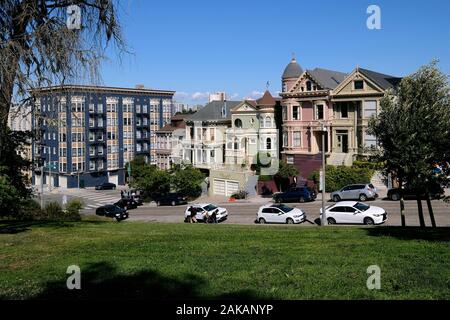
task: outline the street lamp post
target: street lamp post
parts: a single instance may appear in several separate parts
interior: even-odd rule
[[[327,133],[327,129],[324,123],[321,124],[322,138],[322,182],[321,180],[322,188],[322,211],[321,222],[321,226],[325,226],[328,224],[326,216],[325,207],[325,156],[325,136]]]

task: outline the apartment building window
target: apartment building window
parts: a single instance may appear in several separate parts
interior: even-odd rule
[[[95,148],[96,147],[90,146],[89,151],[89,155],[91,156],[95,156]]]
[[[136,113],[141,113],[141,106],[140,105],[136,105]]]
[[[96,161],[90,161],[89,164],[89,169],[91,170],[95,170],[96,163],[94,162]]]
[[[93,104],[89,104],[89,111],[90,113],[94,113],[95,111],[95,105]]]
[[[147,113],[148,111],[148,106],[147,105],[143,105],[142,107],[143,113]]]
[[[99,133],[97,136],[97,140],[99,141],[103,141],[103,133]]]
[[[91,142],[95,140],[95,134],[93,132],[89,132],[89,141],[91,141]]]
[[[98,127],[103,127],[104,123],[103,125],[103,117],[102,119],[101,117],[97,119],[97,121]]]
[[[293,146],[296,147],[300,147],[301,145],[301,132],[299,131],[295,131],[293,134]]]
[[[97,107],[98,113],[103,113],[103,104],[98,104]]]
[[[283,134],[283,146],[286,147],[288,146],[288,132],[284,131]]]
[[[300,107],[298,106],[293,106],[293,120],[300,120]]]
[[[60,133],[59,136],[59,142],[66,142],[66,133]]]
[[[95,126],[95,122],[94,118],[91,118],[90,116],[89,121],[89,127],[94,127]]]
[[[103,147],[99,146],[97,149],[98,156],[99,155],[103,155]]]
[[[324,119],[324,106],[322,105],[316,105],[316,120],[320,120]]]
[[[364,88],[364,81],[362,80],[355,80],[354,83],[354,89],[357,90],[363,90]]]

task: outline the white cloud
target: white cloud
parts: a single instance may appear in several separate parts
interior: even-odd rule
[[[255,100],[261,98],[264,93],[265,92],[256,91],[258,90],[253,90],[250,94],[245,97],[244,99],[249,100]]]
[[[203,100],[208,98],[209,96],[209,92],[196,92],[192,94],[191,97],[194,100]]]

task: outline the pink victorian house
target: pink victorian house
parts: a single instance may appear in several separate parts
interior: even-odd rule
[[[299,170],[301,178],[307,179],[311,172],[320,168],[321,162],[322,140],[322,129],[324,125],[328,130],[326,134],[325,145],[325,152],[328,153],[332,150],[330,131],[331,123],[333,116],[333,106],[330,96],[331,91],[336,87],[346,78],[347,74],[335,71],[317,68],[310,70],[303,70],[294,57],[284,70],[282,78],[282,91],[279,95],[282,97],[283,123],[283,146],[282,157],[287,163],[295,165]]]

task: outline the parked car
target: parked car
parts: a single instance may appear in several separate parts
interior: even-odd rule
[[[187,206],[187,207],[184,214],[185,216],[185,220],[186,222],[189,216],[190,216],[190,212],[189,210],[191,206],[198,209],[196,216],[197,221],[205,221],[205,217],[207,212],[209,216],[210,215],[217,210],[218,210],[216,216],[217,222],[225,221],[228,217],[228,213],[227,209],[220,207],[217,206],[211,203],[202,203],[198,204],[194,204]]]
[[[387,220],[388,216],[386,211],[382,208],[376,206],[372,206],[361,202],[353,201],[342,201],[330,206],[325,208],[326,216],[328,224],[363,224],[367,225],[382,224]],[[320,209],[320,218],[322,218],[322,209]]]
[[[113,204],[121,208],[128,210],[132,209],[136,209],[138,206],[137,202],[132,198],[123,198],[121,199],[115,203]]]
[[[268,223],[297,224],[304,222],[306,219],[306,214],[303,210],[296,208],[289,207],[283,204],[268,204],[260,207],[257,214],[257,218],[255,222],[262,224]]]
[[[403,188],[393,188],[388,190],[387,197],[391,200],[396,201],[400,200],[401,194],[402,192],[404,199],[417,199],[417,189],[406,186]],[[442,186],[436,183],[430,189],[430,199],[439,199],[441,198],[446,194]],[[419,190],[419,193],[422,200],[426,199],[424,190]]]
[[[113,183],[107,182],[103,182],[105,183],[100,184],[96,186],[95,185],[95,190],[114,190],[116,189],[116,185]]]
[[[295,187],[287,190],[287,191],[274,194],[273,198],[276,203],[287,202],[298,202],[302,203],[306,201],[313,201],[315,200],[317,196],[315,192],[311,188],[305,187]]]
[[[115,205],[105,205],[96,209],[96,215],[114,218],[118,221],[124,220],[128,218],[128,213],[126,210]]]
[[[166,205],[176,206],[175,205],[187,204],[187,197],[182,195],[178,193],[167,193],[169,194],[159,195],[153,197],[157,205],[157,206]]]
[[[370,183],[368,184],[356,184],[348,185],[340,190],[332,192],[330,196],[333,201],[336,202],[343,200],[354,200],[365,201],[368,199],[374,199],[378,197],[377,191],[375,187]]]

